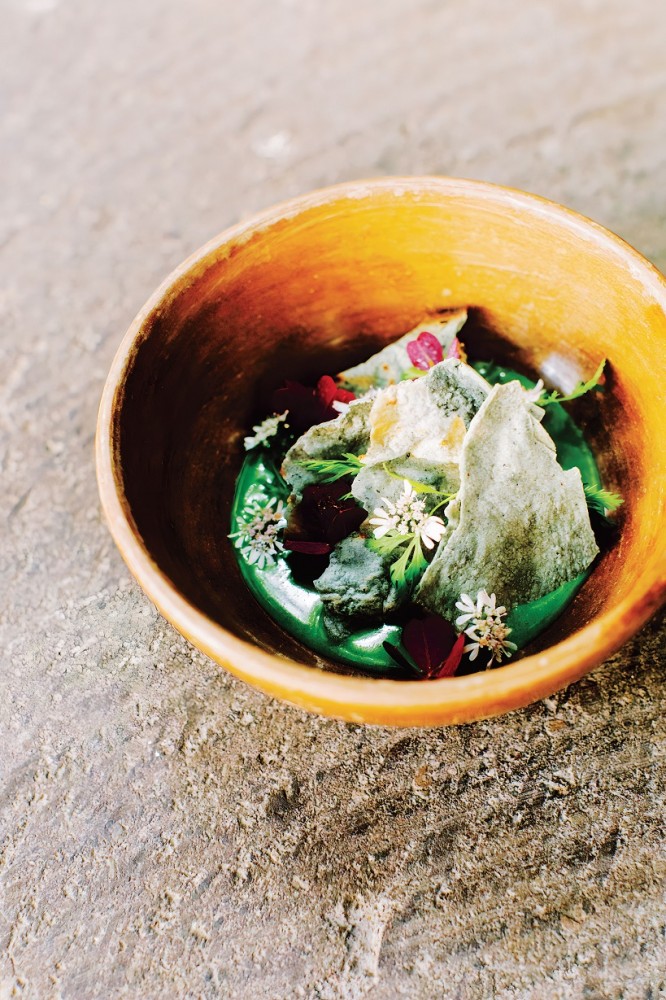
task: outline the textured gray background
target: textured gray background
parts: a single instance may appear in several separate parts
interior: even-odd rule
[[[433,732],[374,730],[315,719],[263,697],[221,672],[171,630],[132,583],[100,519],[93,469],[93,432],[100,389],[121,335],[150,291],[189,251],[232,222],[287,196],[338,180],[382,174],[432,172],[491,179],[548,195],[600,220],[666,268],[666,9],[658,0],[469,0],[243,0],[0,0],[0,320],[2,333],[0,395],[0,650],[0,998],[373,998],[653,998],[666,996],[664,633],[655,621],[604,667],[562,695],[497,721]]]

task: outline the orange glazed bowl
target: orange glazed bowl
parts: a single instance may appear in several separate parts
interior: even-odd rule
[[[109,527],[132,574],[163,615],[196,646],[234,674],[270,694],[312,711],[352,721],[401,726],[430,726],[468,722],[527,705],[575,681],[618,648],[660,606],[666,590],[664,500],[666,485],[665,411],[666,281],[646,260],[616,236],[576,214],[537,197],[483,183],[443,178],[398,178],[346,184],[294,199],[224,232],[183,263],[150,298],[129,329],[114,360],[101,400],[96,443],[99,489]],[[532,375],[565,392],[592,373],[602,357],[607,357],[606,392],[579,400],[572,409],[595,453],[605,486],[624,495],[616,542],[601,558],[565,613],[514,661],[491,671],[432,681],[399,681],[363,676],[319,656],[284,632],[258,605],[243,582],[228,534],[235,480],[243,459],[243,436],[261,414],[261,400],[286,377],[307,381],[362,360],[430,315],[463,306],[471,310],[463,337],[472,358],[492,358]]]

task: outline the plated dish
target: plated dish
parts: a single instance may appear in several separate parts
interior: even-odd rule
[[[464,338],[467,309],[429,318],[364,361],[333,376],[324,373],[313,387],[289,380],[271,394],[269,414],[243,439],[247,455],[238,479],[230,532],[248,588],[277,622],[316,651],[376,676],[434,679],[499,665],[515,655],[559,616],[581,586],[600,550],[596,535],[608,546],[610,523],[604,518],[620,506],[622,497],[603,489],[593,453],[563,404],[603,389],[604,359],[589,379],[564,396],[490,361],[468,361]]]

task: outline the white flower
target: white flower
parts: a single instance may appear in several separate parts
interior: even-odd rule
[[[405,535],[418,535],[426,548],[430,550],[440,541],[445,529],[445,525],[442,519],[434,515],[428,515],[425,510],[425,502],[419,498],[409,480],[403,480],[403,492],[395,503],[383,497],[380,502],[384,504],[386,509],[379,507],[372,512],[374,516],[370,518],[370,523],[377,526],[372,530],[376,538],[380,538],[392,531]]]
[[[489,668],[494,662],[501,663],[503,656],[507,658],[517,649],[516,645],[507,639],[512,630],[501,621],[508,613],[504,606],[497,607],[495,594],[490,595],[484,590],[479,590],[475,603],[468,594],[461,594],[460,602],[456,602],[456,607],[464,613],[456,619],[456,626],[461,627],[467,625],[463,632],[473,641],[464,646],[464,652],[468,652],[472,661],[476,659],[481,648],[486,649],[490,652]]]
[[[542,396],[544,389],[544,384],[542,379],[539,379],[532,389],[522,388],[527,399],[531,402],[537,404]]]
[[[277,501],[274,497],[265,504],[255,501],[246,509],[247,518],[237,518],[238,530],[229,534],[229,538],[234,539],[235,546],[241,550],[249,563],[257,565],[260,570],[275,563],[276,556],[284,549],[278,536],[280,531],[286,524],[284,505],[283,501]]]
[[[396,530],[397,524],[397,518],[394,513],[395,507],[388,501],[384,499],[382,500],[387,506],[387,510],[383,510],[379,507],[374,510],[374,516],[369,519],[369,523],[377,526],[373,530],[374,536],[379,539],[388,533],[389,531]]]
[[[244,444],[245,450],[250,450],[264,444],[278,432],[281,423],[285,422],[286,427],[286,419],[288,415],[288,410],[281,414],[268,417],[258,425],[253,426],[254,435],[244,437]]]
[[[432,550],[436,544],[440,541],[446,529],[446,526],[443,520],[437,516],[431,514],[421,526],[419,530],[422,543],[427,549]]]

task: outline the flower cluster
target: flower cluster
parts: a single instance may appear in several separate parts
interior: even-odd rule
[[[419,499],[415,490],[408,480],[403,480],[403,492],[395,503],[383,498],[379,501],[385,505],[385,510],[378,506],[373,512],[374,516],[370,518],[370,524],[376,525],[373,530],[374,536],[378,539],[393,531],[401,535],[418,535],[424,546],[430,550],[440,541],[445,529],[444,521],[439,517],[427,514],[425,510],[425,502]]]
[[[244,446],[247,451],[266,444],[273,443],[269,440],[274,437],[278,432],[282,424],[286,427],[290,426],[286,422],[288,415],[288,409],[282,413],[270,416],[265,419],[259,424],[252,427],[254,434],[244,438]]]
[[[494,662],[501,663],[503,656],[509,658],[518,647],[507,639],[512,630],[501,620],[506,617],[507,611],[504,606],[497,607],[495,593],[489,596],[485,590],[479,590],[476,603],[467,594],[461,594],[460,602],[456,602],[456,607],[463,612],[456,620],[456,627],[467,626],[463,632],[473,641],[464,646],[464,652],[470,653],[470,661],[475,660],[482,648],[489,651],[490,657],[487,666],[491,667]]]
[[[235,546],[242,551],[248,563],[263,569],[275,563],[276,557],[284,548],[279,536],[286,523],[284,504],[282,500],[278,500],[274,497],[264,504],[257,499],[245,509],[246,518],[237,518],[238,530],[229,534],[229,538],[234,539]]]

